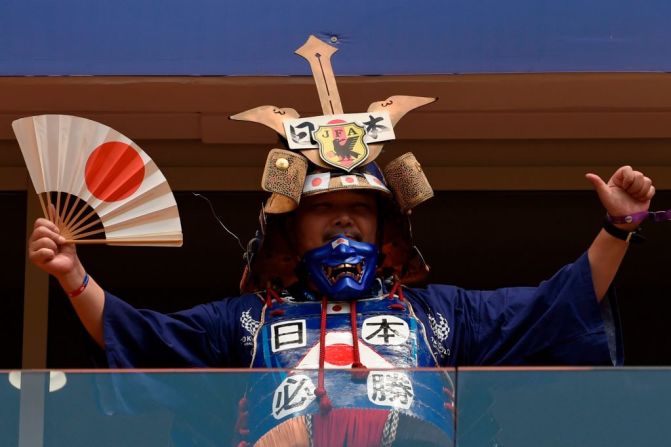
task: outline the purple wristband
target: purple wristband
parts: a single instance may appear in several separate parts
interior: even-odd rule
[[[611,223],[616,224],[632,224],[630,223],[638,224],[640,223],[649,217],[649,213],[647,211],[643,212],[634,213],[630,215],[622,216],[612,216],[609,214],[606,215],[607,220]]]
[[[671,220],[671,210],[662,211],[650,212],[647,211],[643,212],[634,213],[630,215],[622,216],[612,216],[608,214],[606,215],[606,219],[610,222],[614,224],[629,224],[631,223],[638,224],[648,218],[656,222]]]

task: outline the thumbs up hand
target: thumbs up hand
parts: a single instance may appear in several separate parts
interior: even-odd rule
[[[624,216],[647,211],[650,205],[650,201],[655,193],[655,188],[652,184],[652,180],[646,176],[641,172],[633,170],[631,166],[623,166],[618,169],[606,183],[598,175],[591,173],[586,174],[587,180],[591,182],[597,193],[601,202],[610,216]],[[635,223],[622,225],[622,228],[634,229],[639,225]]]

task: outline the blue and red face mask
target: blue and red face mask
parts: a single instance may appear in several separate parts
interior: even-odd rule
[[[332,300],[353,300],[361,297],[372,287],[378,260],[378,249],[376,245],[353,240],[342,235],[338,235],[334,239],[322,246],[309,251],[305,253],[302,260],[303,268],[307,273],[308,277],[320,292]]]

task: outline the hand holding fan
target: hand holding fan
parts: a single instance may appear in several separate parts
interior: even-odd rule
[[[150,157],[131,140],[108,126],[83,118],[66,115],[42,115],[17,119],[12,125],[45,216],[57,225],[68,242],[93,244],[182,246],[181,224],[175,199],[165,178]]]

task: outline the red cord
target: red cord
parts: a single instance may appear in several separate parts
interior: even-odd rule
[[[281,304],[285,302],[284,301],[274,289],[269,285],[266,289],[266,306],[268,307],[272,307],[272,299]]]
[[[315,393],[319,400],[320,409],[322,414],[328,413],[331,409],[332,405],[326,391],[324,381],[325,347],[326,326],[327,316],[327,309],[328,303],[325,295],[322,299],[321,319],[320,332],[320,347],[319,360],[318,383]]]
[[[356,301],[352,301],[350,305],[351,330],[353,342],[353,361],[352,368],[364,368],[360,360],[359,345],[358,335],[357,330],[357,322]]]
[[[402,285],[400,281],[401,280],[396,279],[388,296],[389,299],[393,299],[393,298],[398,292],[398,296],[400,301],[404,301],[404,294]]]
[[[248,414],[246,393],[238,402],[238,414],[235,426],[235,430],[237,431],[239,435],[244,437],[248,436],[250,432],[248,428]],[[238,444],[238,446],[242,445],[245,446],[249,445],[243,440]]]
[[[394,295],[395,295],[400,283],[397,280],[392,287],[392,288],[389,293],[388,296],[389,299],[393,299]]]

